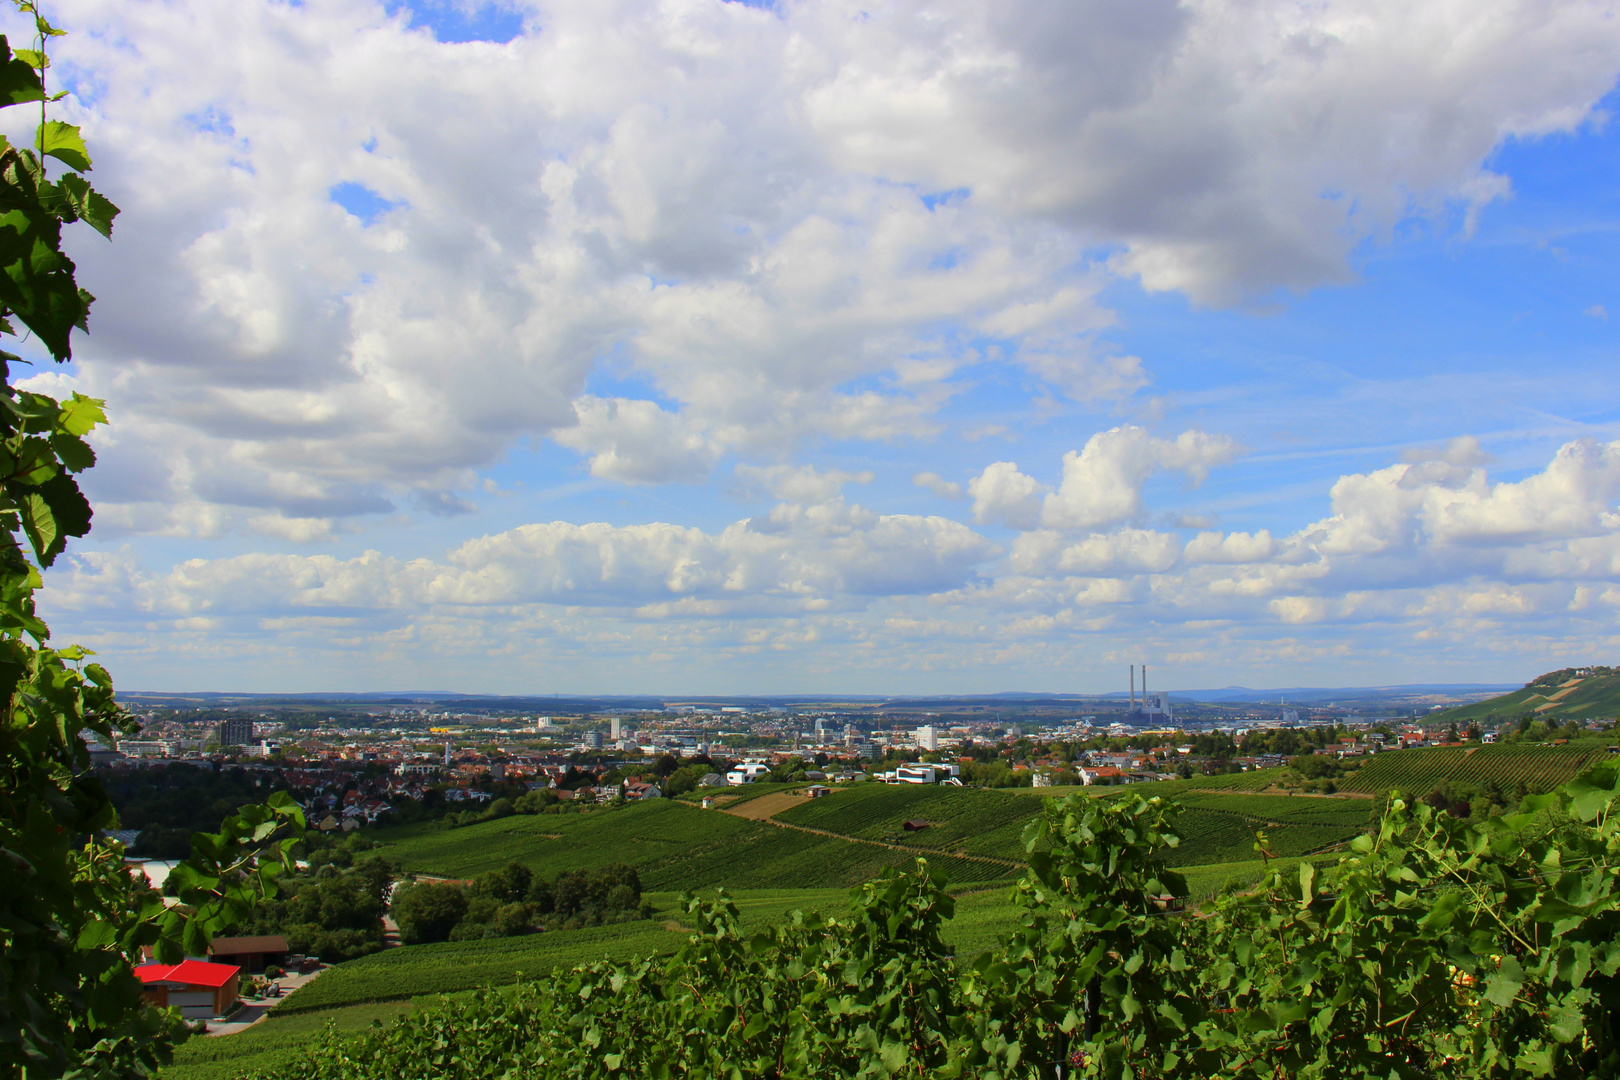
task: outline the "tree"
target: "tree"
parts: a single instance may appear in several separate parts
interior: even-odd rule
[[[468,900],[464,890],[456,885],[418,884],[397,890],[391,909],[393,917],[400,929],[403,944],[418,944],[448,940],[451,933],[467,911]]]
[[[0,862],[8,874],[0,894],[0,1075],[24,1077],[151,1075],[180,1036],[175,1013],[143,1007],[132,968],[147,945],[166,963],[205,951],[211,933],[241,920],[291,862],[286,830],[302,831],[302,815],[286,795],[227,819],[218,835],[197,834],[188,859],[172,872],[181,907],[169,908],[125,868],[122,846],[101,836],[117,824],[116,810],[90,768],[88,742],[136,734],[140,727],[115,701],[110,674],[79,647],[54,648],[34,603],[42,572],[90,528],[92,511],[75,478],[96,462],[85,436],[106,419],[101,402],[76,393],[64,401],[15,387],[10,374],[23,358],[0,349],[0,706]],[[77,285],[74,264],[61,250],[62,228],[82,222],[109,239],[118,209],[88,183],[91,158],[76,126],[48,119],[47,71],[46,41],[59,35],[29,0],[14,0],[36,29],[35,48],[16,50],[0,35],[0,108],[38,104],[39,118],[32,149],[0,139],[0,336],[28,334],[58,364],[71,360],[71,332],[85,330],[93,297]]]

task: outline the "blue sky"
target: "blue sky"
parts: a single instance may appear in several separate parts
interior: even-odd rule
[[[1620,407],[1615,356],[1619,33],[1600,4],[1273,5],[885,4],[381,4],[349,0],[224,5],[70,0],[57,62],[97,160],[97,184],[125,209],[113,241],[71,240],[97,307],[73,368],[40,374],[39,386],[105,397],[112,418],[91,483],[96,530],[50,578],[43,603],[59,635],[98,649],[127,688],[296,690],[419,687],[496,692],[949,692],[1114,689],[1123,664],[1144,661],[1177,686],[1512,681],[1613,653],[1620,596]]]

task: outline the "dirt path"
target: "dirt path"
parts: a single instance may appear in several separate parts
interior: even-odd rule
[[[277,1005],[286,1000],[293,992],[329,969],[327,964],[308,974],[284,976],[274,981],[281,987],[282,993],[278,998],[253,1000],[241,999],[242,1005],[233,1015],[231,1020],[218,1022],[208,1021],[206,1034],[211,1037],[222,1037],[238,1033],[262,1021],[274,1011]]]

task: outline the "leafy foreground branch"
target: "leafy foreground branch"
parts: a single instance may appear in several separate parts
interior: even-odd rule
[[[1610,763],[1507,815],[1472,824],[1394,799],[1378,826],[1330,868],[1270,872],[1256,891],[1223,897],[1203,916],[1177,911],[1183,882],[1158,857],[1177,844],[1174,805],[1155,798],[1071,799],[1050,805],[1026,835],[1032,868],[1015,890],[1022,926],[966,970],[958,968],[939,935],[953,904],[925,863],[858,888],[844,917],[797,914],[786,924],[749,937],[729,900],[687,901],[697,929],[674,959],[580,967],[512,988],[441,1003],[354,1037],[328,1031],[303,1062],[279,1075],[293,1078],[700,1077],[940,1076],[945,1077],[1609,1077],[1620,1075],[1620,897],[1616,893],[1620,769]]]
[[[114,808],[90,770],[87,735],[105,741],[139,730],[115,702],[110,675],[80,647],[53,648],[33,600],[42,575],[73,538],[88,534],[92,514],[75,478],[96,461],[86,436],[105,420],[101,402],[77,393],[63,401],[12,384],[20,356],[0,350],[0,775],[0,1076],[22,1078],[151,1076],[185,1032],[175,1011],[143,1008],[132,967],[149,947],[165,963],[204,952],[213,933],[239,921],[274,890],[304,819],[285,794],[227,820],[219,834],[196,834],[190,858],[176,869],[179,905],[169,906],[129,872],[120,845],[98,837],[117,823]],[[63,95],[46,93],[46,41],[60,34],[25,0],[16,7],[35,22],[35,48],[15,50],[0,35],[0,108],[37,105],[40,111],[33,148],[14,146],[0,136],[0,335],[29,336],[58,364],[71,359],[70,334],[86,327],[92,296],[76,284],[73,264],[61,250],[62,227],[82,222],[108,238],[118,210],[84,178],[92,162],[76,126],[46,118],[47,105]]]

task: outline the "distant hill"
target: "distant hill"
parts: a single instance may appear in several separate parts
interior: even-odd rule
[[[1563,720],[1613,719],[1620,715],[1620,669],[1602,666],[1562,669],[1539,676],[1518,690],[1436,714],[1429,720],[1464,721],[1512,720],[1527,714],[1546,720]]]
[[[1498,694],[1512,688],[1512,684],[1409,684],[1369,687],[1293,687],[1258,689],[1236,686],[1215,689],[1171,691],[1172,700],[1181,699],[1207,703],[1231,704],[1254,703],[1276,703],[1281,700],[1296,704],[1379,700],[1414,699],[1438,696],[1457,698]],[[1124,691],[1106,696],[1125,697]]]

